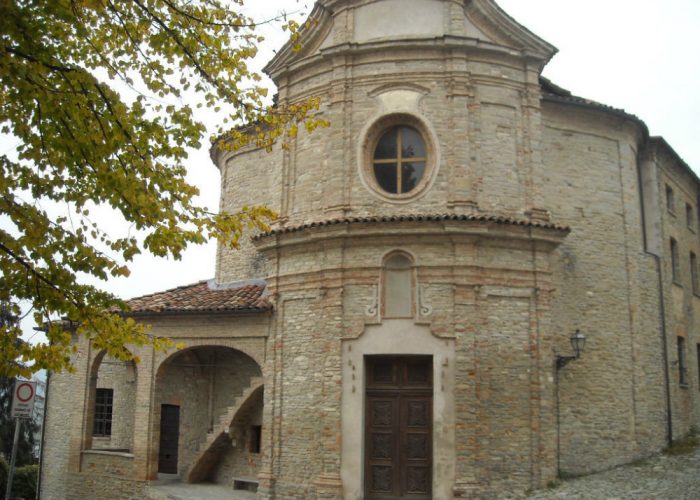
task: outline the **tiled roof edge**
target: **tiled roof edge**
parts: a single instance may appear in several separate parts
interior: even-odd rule
[[[410,215],[382,216],[353,217],[329,219],[292,226],[274,229],[268,232],[256,235],[253,239],[258,240],[265,237],[301,231],[317,227],[326,227],[335,225],[361,223],[380,223],[426,221],[430,222],[451,221],[480,222],[489,222],[500,224],[523,226],[569,232],[570,228],[566,226],[550,223],[519,219],[502,216],[488,215],[434,214],[430,215],[420,214]]]
[[[172,288],[151,293],[142,295],[141,296],[131,297],[127,299],[122,300],[127,303],[134,300],[139,300],[154,296],[176,291],[177,290],[181,290],[188,289],[203,283],[208,283],[214,279],[206,280],[200,280],[196,282],[184,285],[177,286]]]
[[[231,290],[251,285],[259,286],[263,287],[263,292],[262,296],[264,296],[268,293],[267,288],[267,280],[260,278],[254,278],[225,283],[217,283],[215,279],[213,278],[207,281],[208,288],[213,291],[224,290]]]
[[[618,108],[589,99],[572,94],[571,92],[555,84],[547,78],[540,76],[540,84],[542,91],[542,99],[550,101],[581,106],[599,110],[618,116],[632,120],[641,126],[644,132],[645,136],[649,135],[647,124],[641,118],[622,109]]]
[[[134,317],[156,316],[169,315],[193,315],[210,314],[233,315],[243,315],[270,312],[274,310],[274,306],[271,304],[265,307],[219,308],[203,308],[181,309],[174,308],[160,309],[149,309],[130,311],[122,311],[115,313],[123,316]]]

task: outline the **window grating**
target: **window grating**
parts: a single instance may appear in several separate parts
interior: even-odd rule
[[[96,389],[94,424],[93,436],[111,436],[113,402],[113,389],[103,389]]]

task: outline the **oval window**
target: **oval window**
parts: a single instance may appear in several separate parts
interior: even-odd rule
[[[373,170],[375,179],[378,186],[387,193],[396,194],[404,194],[409,193],[417,187],[425,174],[427,158],[425,142],[422,136],[415,128],[404,125],[399,125],[388,129],[380,138],[374,150],[373,161]]]

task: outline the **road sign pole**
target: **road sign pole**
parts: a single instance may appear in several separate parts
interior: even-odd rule
[[[6,492],[5,499],[8,500],[11,498],[12,483],[14,472],[18,445],[20,433],[21,419],[19,418],[15,418],[15,427],[13,444],[10,464],[8,472]]]

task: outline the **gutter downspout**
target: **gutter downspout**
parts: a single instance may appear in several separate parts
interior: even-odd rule
[[[660,326],[662,346],[662,351],[664,370],[665,392],[666,399],[667,425],[666,433],[667,435],[667,445],[671,446],[673,439],[672,419],[671,390],[670,386],[669,363],[668,355],[665,308],[663,282],[661,260],[659,256],[651,254],[655,259],[657,268],[659,300],[660,304]]]
[[[644,248],[644,252],[653,257],[655,261],[658,281],[657,286],[658,290],[660,330],[662,349],[663,367],[665,391],[666,417],[666,438],[667,446],[671,445],[673,441],[671,393],[667,339],[665,307],[665,301],[663,281],[661,257],[648,251],[648,238],[646,226],[646,218],[644,198],[644,187],[639,157],[638,153],[637,172],[639,191],[640,209]]]

